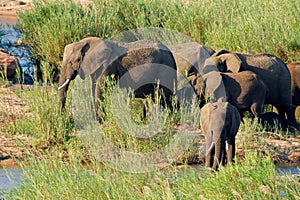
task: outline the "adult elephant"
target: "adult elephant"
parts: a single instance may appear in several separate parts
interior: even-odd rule
[[[221,99],[230,103],[238,109],[242,117],[244,111],[251,111],[254,117],[257,117],[261,115],[263,111],[264,102],[267,94],[268,94],[268,88],[262,80],[260,76],[251,71],[245,71],[235,73],[231,73],[211,72],[204,75],[199,75],[195,80],[193,84],[197,92],[195,93],[202,93],[201,98],[204,102],[205,98],[202,97],[212,98],[213,102],[217,101]]]
[[[195,95],[195,90],[193,89],[193,85],[190,85],[193,81],[202,70],[203,66],[204,66],[205,60],[215,53],[213,49],[207,46],[200,44],[196,42],[186,42],[188,43],[183,43],[175,45],[168,46],[172,53],[176,62],[177,70],[177,75],[178,85],[176,94],[179,100],[185,99],[191,101]],[[201,94],[196,94],[198,96]]]
[[[208,59],[206,60],[205,65],[202,72],[205,74],[211,71],[231,72],[236,73],[243,71],[248,70],[252,71],[260,76],[263,81],[267,86],[269,90],[269,95],[266,97],[265,102],[267,104],[271,104],[275,106],[280,114],[284,116],[286,115],[289,120],[294,123],[296,122],[295,117],[295,109],[292,104],[291,89],[291,77],[288,69],[286,65],[282,60],[275,56],[270,54],[259,54],[253,55],[234,53],[230,52],[226,50],[222,50],[217,52]]]
[[[296,107],[300,105],[300,62],[293,62],[295,63],[291,63],[287,64],[287,66],[289,70],[291,77],[291,84],[292,102],[295,107]]]
[[[200,122],[201,129],[205,136],[205,146],[206,150],[205,163],[205,167],[215,169],[217,169],[219,163],[223,165],[233,162],[235,154],[235,138],[239,128],[241,119],[238,110],[234,106],[227,102],[218,101],[213,103],[208,103],[201,109]]]
[[[187,42],[189,43],[184,43],[176,45],[172,45],[168,46],[172,52],[175,59],[177,65],[177,69],[180,74],[187,75],[187,76],[195,74],[202,70],[203,66],[204,66],[205,60],[215,53],[215,51],[211,48],[207,46],[199,44],[200,43],[194,42]]]
[[[173,94],[174,83],[176,87],[176,64],[173,56],[169,49],[164,45],[160,43],[144,40],[128,43],[124,43],[101,39],[96,37],[88,37],[76,42],[66,45],[64,50],[61,73],[59,81],[59,88],[60,103],[62,108],[65,106],[66,96],[70,81],[75,79],[78,73],[83,80],[90,75],[92,79],[92,85],[93,95],[97,98],[104,99],[100,89],[104,84],[106,78],[113,75],[116,80],[124,80],[118,84],[122,87],[130,87],[134,89],[136,97],[144,97],[148,95],[153,94],[159,79],[159,85],[162,89],[167,104],[171,106],[171,98]]]

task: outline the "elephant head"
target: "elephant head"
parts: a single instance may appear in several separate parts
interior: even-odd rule
[[[96,46],[100,43],[101,43],[102,39],[95,37],[89,37],[87,38],[81,40],[81,41],[73,43],[70,44],[65,46],[63,57],[61,75],[60,74],[59,85],[60,85],[58,89],[59,90],[59,94],[61,106],[63,108],[65,104],[66,98],[66,93],[68,89],[70,81],[75,79],[78,73],[83,78],[88,75],[93,73],[92,68],[90,68],[88,64],[83,63],[84,59],[92,50]]]
[[[212,71],[226,72],[230,71],[231,72],[236,73],[242,70],[243,68],[243,63],[241,59],[238,55],[239,54],[232,53],[227,50],[220,50],[212,55],[212,56],[205,61],[204,67],[202,72],[205,74]]]
[[[212,71],[208,73],[203,75],[199,75],[195,78],[194,79],[192,83],[194,89],[196,93],[198,98],[201,100],[200,106],[201,108],[207,99],[208,99],[212,102],[223,101],[223,102],[228,100],[227,96],[225,86],[220,72]]]

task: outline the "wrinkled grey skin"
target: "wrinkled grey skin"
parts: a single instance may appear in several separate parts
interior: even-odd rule
[[[243,71],[236,73],[231,73],[211,72],[204,75],[204,77],[200,75],[194,80],[194,84],[195,88],[198,92],[203,94],[202,96],[212,96],[216,100],[226,97],[226,100],[238,109],[243,118],[243,111],[250,111],[255,118],[261,115],[263,111],[264,102],[267,94],[268,94],[268,88],[259,76],[251,71]],[[217,89],[223,84],[217,83],[220,81],[215,81],[221,76],[225,89],[225,95],[223,89]],[[206,91],[211,91],[211,93]],[[203,99],[203,97],[198,98]]]
[[[276,107],[279,113],[284,116],[286,114],[288,119],[295,124],[295,110],[292,105],[291,88],[291,77],[287,67],[285,63],[280,59],[274,55],[266,54],[247,55],[247,54],[232,53],[226,50],[222,50],[217,52],[205,61],[205,65],[203,69],[203,75],[211,71],[229,72],[236,73],[242,71],[248,70],[252,71],[260,76],[263,81],[267,86],[269,90],[269,94],[265,100],[265,104],[271,104]]]
[[[203,65],[204,67],[205,60],[215,53],[213,49],[207,46],[200,44],[196,42],[190,42],[186,43],[183,43],[175,45],[168,45],[175,59],[177,68],[177,78],[178,84],[177,91],[176,95],[181,102],[184,98],[184,101],[191,103],[195,95],[195,91],[193,88],[192,82],[200,71],[202,71]],[[201,94],[196,94],[199,95]]]
[[[291,63],[287,64],[287,66],[291,75],[291,83],[292,101],[294,106],[296,107],[300,105],[300,62],[293,62],[295,63]]]
[[[185,43],[177,45],[169,46],[168,46],[172,52],[176,62],[177,66],[178,72],[182,74],[195,74],[199,72],[203,68],[205,60],[209,57],[215,53],[215,51],[211,48],[207,46],[199,44],[200,43],[194,42],[188,42],[190,43]]]
[[[218,101],[213,103],[208,103],[201,109],[200,122],[201,129],[205,136],[205,146],[206,150],[205,165],[206,168],[211,168],[216,170],[219,164],[226,165],[224,164],[233,162],[235,154],[235,137],[238,131],[241,119],[238,110],[234,106],[227,102]]]
[[[90,75],[92,78],[92,87],[95,98],[103,99],[100,88],[104,83],[105,77],[113,75],[118,80],[122,75],[127,74],[124,87],[134,87],[147,81],[155,84],[157,80],[160,80],[160,84],[164,86],[162,89],[168,105],[171,104],[172,89],[176,86],[176,64],[173,55],[167,47],[160,43],[142,40],[136,42],[126,43],[119,43],[94,37],[89,37],[76,42],[66,45],[63,56],[62,67],[59,83],[59,89],[60,103],[62,108],[64,107],[66,100],[66,95],[70,82],[65,83],[68,80],[74,80],[78,73],[83,80]],[[135,92],[136,97],[144,97],[147,95],[154,93],[154,84],[150,84],[136,89]],[[143,66],[150,63],[152,67],[146,66],[147,67],[138,68],[139,66]]]

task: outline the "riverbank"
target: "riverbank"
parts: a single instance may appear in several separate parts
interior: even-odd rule
[[[21,134],[19,135],[9,135],[9,133],[4,133],[6,132],[4,127],[8,127],[12,126],[20,119],[25,116],[30,115],[29,109],[29,105],[24,102],[13,92],[19,86],[15,85],[8,87],[0,87],[0,167],[19,167],[15,160],[23,158],[25,152],[29,150],[30,144],[30,137]]]
[[[26,9],[32,8],[33,4],[33,0],[2,0],[0,4],[0,24],[11,25],[15,24],[18,20],[18,12],[22,11]]]
[[[37,139],[23,134],[10,135],[9,131],[9,127],[13,127],[20,120],[27,116],[27,117],[31,117],[30,105],[15,94],[23,91],[19,85],[13,85],[8,87],[0,86],[0,167],[18,167],[17,163],[13,160],[17,159],[22,160],[24,156],[34,154],[34,151],[41,151],[43,150],[33,148],[33,145]],[[250,137],[248,132],[240,131],[237,136],[237,157],[243,158],[246,152],[253,151],[269,152],[275,164],[279,166],[300,166],[300,135],[292,136],[286,136],[271,132],[257,133]]]

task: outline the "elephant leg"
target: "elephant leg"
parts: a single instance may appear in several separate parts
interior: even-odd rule
[[[295,116],[296,107],[293,105],[287,105],[286,111],[287,119],[294,124],[297,125],[296,119]]]
[[[105,77],[100,77],[98,81],[93,81],[93,83],[92,90],[95,102],[95,107],[96,119],[101,122],[104,116],[103,117],[103,113],[99,112],[101,111],[101,102],[103,102],[104,98],[103,94],[101,90],[103,90],[102,86],[103,87],[105,87]]]
[[[213,164],[212,168],[215,170],[217,169],[218,165],[221,161],[221,155],[222,157],[221,153],[222,149],[221,144],[222,146],[221,139],[220,137],[217,142],[216,140],[215,147],[215,152],[214,157]]]
[[[234,147],[234,145],[232,144],[230,144],[226,142],[227,143],[226,146],[227,163],[231,163],[233,162],[233,158],[235,153],[234,150],[235,152]]]
[[[286,114],[285,116],[286,113],[283,105],[275,104],[277,105],[273,105],[276,109],[279,115],[284,116],[286,119]]]
[[[211,145],[213,145],[212,140],[212,135],[209,135],[205,137],[206,142],[205,146],[206,150],[205,153],[206,151],[205,160],[205,167],[207,168],[211,168],[212,166],[212,162],[214,151],[214,147]]]
[[[222,146],[221,155],[221,159],[220,164],[224,166],[226,164],[227,160],[228,159],[226,155],[227,155],[226,152],[226,148],[225,150],[224,146]]]
[[[279,114],[285,117],[286,118],[292,123],[296,125],[297,124],[295,116],[295,112],[296,108],[295,106],[291,104],[286,104],[287,103],[283,104],[277,104],[273,106],[276,107],[277,110]]]
[[[250,108],[252,113],[255,118],[260,117],[263,111],[263,103],[259,104],[257,103],[253,103]]]

